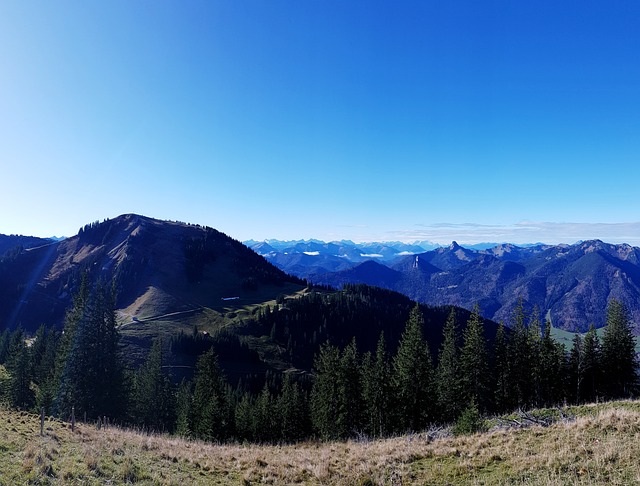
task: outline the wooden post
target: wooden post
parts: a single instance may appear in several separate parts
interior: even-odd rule
[[[101,418],[102,417],[98,416],[97,423],[97,429],[100,430],[101,428]]]
[[[85,410],[84,415],[84,423],[88,422],[87,421],[87,413]]]
[[[75,431],[75,408],[76,407],[72,406],[71,417],[71,428],[72,432]]]
[[[43,436],[44,436],[44,427],[45,415],[45,411],[44,407],[41,408],[40,427],[40,435]]]
[[[103,426],[106,430],[107,426],[107,420],[106,416],[103,416]]]

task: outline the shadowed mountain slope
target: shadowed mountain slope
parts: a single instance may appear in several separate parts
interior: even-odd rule
[[[0,309],[0,324],[9,328],[21,324],[30,331],[42,323],[59,325],[82,272],[88,272],[91,280],[99,278],[115,281],[117,293],[117,306],[121,320],[146,318],[177,312],[197,312],[205,308],[221,308],[225,298],[236,297],[244,302],[262,301],[265,290],[272,299],[284,284],[302,285],[302,281],[289,276],[237,241],[211,228],[176,222],[160,221],[130,213],[111,220],[84,226],[76,236],[35,248],[29,248],[2,260],[0,267],[2,302]]]
[[[0,235],[0,258],[7,257],[6,252],[19,251],[24,248],[30,248],[45,245],[50,243],[53,241],[43,238],[18,235]]]

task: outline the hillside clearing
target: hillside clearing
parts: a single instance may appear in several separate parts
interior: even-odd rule
[[[68,424],[53,420],[46,420],[44,438],[39,435],[39,419],[36,415],[0,410],[0,485],[21,484],[140,484],[147,485],[202,484],[521,484],[631,484],[640,482],[637,458],[640,454],[640,402],[613,402],[606,404],[570,408],[577,418],[569,422],[559,422],[547,427],[535,426],[524,429],[503,429],[465,437],[448,437],[432,440],[426,433],[381,440],[332,443],[308,442],[296,445],[271,446],[249,445],[218,445],[113,428],[99,430],[93,425],[79,424],[73,433]]]

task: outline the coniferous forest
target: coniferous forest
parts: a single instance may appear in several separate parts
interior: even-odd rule
[[[501,324],[491,337],[477,307],[463,319],[460,309],[450,308],[436,347],[427,341],[424,309],[417,305],[408,310],[408,319],[396,324],[397,335],[385,335],[384,331],[371,335],[388,316],[370,314],[369,340],[361,344],[347,335],[345,321],[353,317],[354,308],[373,296],[366,287],[356,288],[362,298],[357,301],[336,292],[328,301],[315,293],[259,312],[253,324],[284,346],[300,369],[269,376],[260,390],[238,379],[232,384],[221,368],[214,346],[198,333],[176,335],[169,344],[156,339],[141,367],[132,370],[122,356],[116,323],[114,287],[103,282],[91,284],[85,276],[66,315],[63,332],[43,326],[31,337],[20,328],[0,334],[0,395],[5,403],[17,409],[39,411],[67,420],[73,414],[79,420],[96,420],[103,417],[120,424],[213,441],[293,442],[310,438],[333,440],[359,436],[378,437],[420,430],[440,424],[450,424],[474,414],[486,415],[508,412],[521,408],[542,407],[634,396],[637,390],[635,342],[627,312],[622,303],[611,300],[607,312],[607,326],[600,338],[593,327],[583,337],[577,334],[570,350],[552,339],[550,323],[542,320],[537,310],[527,313],[522,303],[515,309],[509,327]],[[166,368],[166,349],[197,355],[194,376],[177,381]],[[318,319],[315,333],[302,335],[297,322]],[[227,348],[250,359],[253,355],[236,341],[227,340]],[[313,373],[300,372],[307,364]]]

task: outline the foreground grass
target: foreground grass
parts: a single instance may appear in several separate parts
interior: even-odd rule
[[[30,414],[0,411],[0,485],[35,484],[75,484],[79,485],[126,484],[160,485],[225,484],[516,484],[640,484],[640,402],[614,402],[604,404],[566,409],[577,418],[567,422],[558,422],[548,427],[534,426],[521,429],[495,429],[487,433],[463,437],[447,437],[433,440],[426,434],[363,442],[325,443],[304,443],[293,446],[217,445],[162,436],[150,436],[116,428],[97,430],[94,426],[80,424],[73,433],[67,424],[56,421],[46,421],[44,437],[39,435],[39,417]]]

